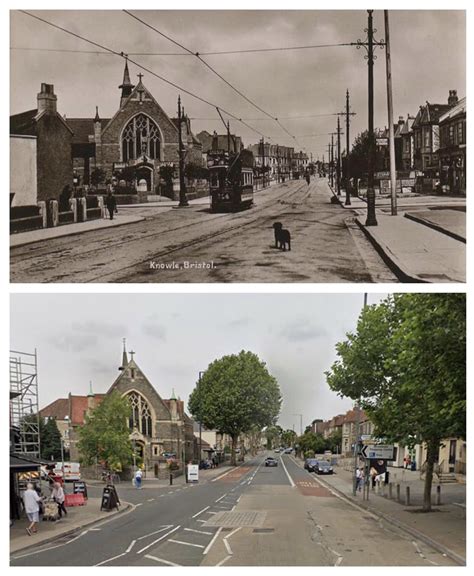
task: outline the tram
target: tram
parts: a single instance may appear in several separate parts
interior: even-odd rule
[[[208,164],[210,183],[211,212],[236,212],[250,207],[253,202],[253,168],[254,162],[253,153],[249,150],[243,150],[238,153],[208,152]]]

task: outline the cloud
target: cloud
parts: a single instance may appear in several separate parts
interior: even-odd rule
[[[145,335],[157,340],[166,341],[166,329],[163,325],[163,322],[159,320],[158,316],[155,314],[148,317],[142,325],[142,331]]]
[[[282,328],[279,332],[279,336],[284,338],[289,342],[303,342],[328,337],[328,332],[320,326],[309,323],[306,320],[302,319],[293,321]]]
[[[127,332],[127,326],[120,324],[98,322],[93,320],[84,323],[74,322],[71,325],[71,330],[67,332],[57,333],[48,338],[49,342],[58,349],[62,351],[81,352],[88,349],[95,348],[99,341],[100,337],[116,337]]]
[[[228,328],[232,329],[237,328],[244,327],[248,326],[250,322],[250,318],[247,317],[243,317],[238,319],[230,321],[224,324],[223,323],[223,328]]]

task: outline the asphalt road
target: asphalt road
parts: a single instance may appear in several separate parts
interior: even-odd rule
[[[355,224],[349,224],[354,213],[331,203],[327,180],[314,178],[309,186],[302,180],[291,181],[255,193],[255,205],[249,210],[235,214],[212,214],[206,206],[166,210],[150,208],[145,221],[114,228],[97,230],[35,243],[11,249],[11,282],[123,282],[157,283],[170,282],[393,282],[397,281]],[[274,248],[273,221],[281,221],[292,234],[292,250],[285,252]]]
[[[139,566],[260,565],[319,565],[451,565],[450,560],[397,530],[386,526],[363,511],[338,498],[298,465],[290,455],[275,455],[280,462],[277,468],[263,466],[265,453],[205,483],[155,489],[134,490],[129,486],[120,486],[119,491],[122,500],[134,500],[133,509],[94,527],[72,534],[57,542],[14,554],[11,559],[12,566]]]

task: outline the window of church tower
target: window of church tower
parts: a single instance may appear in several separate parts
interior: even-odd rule
[[[152,423],[151,412],[148,403],[141,395],[136,392],[131,392],[127,397],[132,409],[132,412],[129,419],[129,426],[132,431],[135,427],[144,436],[152,437]]]
[[[160,159],[160,145],[159,130],[156,124],[147,116],[143,114],[138,114],[129,121],[122,134],[122,160],[125,162],[139,158],[141,156],[145,155],[153,159]]]

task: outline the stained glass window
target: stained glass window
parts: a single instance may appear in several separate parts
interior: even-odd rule
[[[132,410],[129,420],[129,426],[132,431],[135,428],[145,436],[152,437],[152,420],[150,408],[146,400],[141,395],[136,392],[132,392],[127,395],[127,398],[131,406]]]
[[[147,116],[143,114],[139,114],[131,119],[126,126],[122,134],[122,160],[125,162],[136,159],[144,155],[153,159],[160,159],[160,141],[159,130],[156,124]]]

